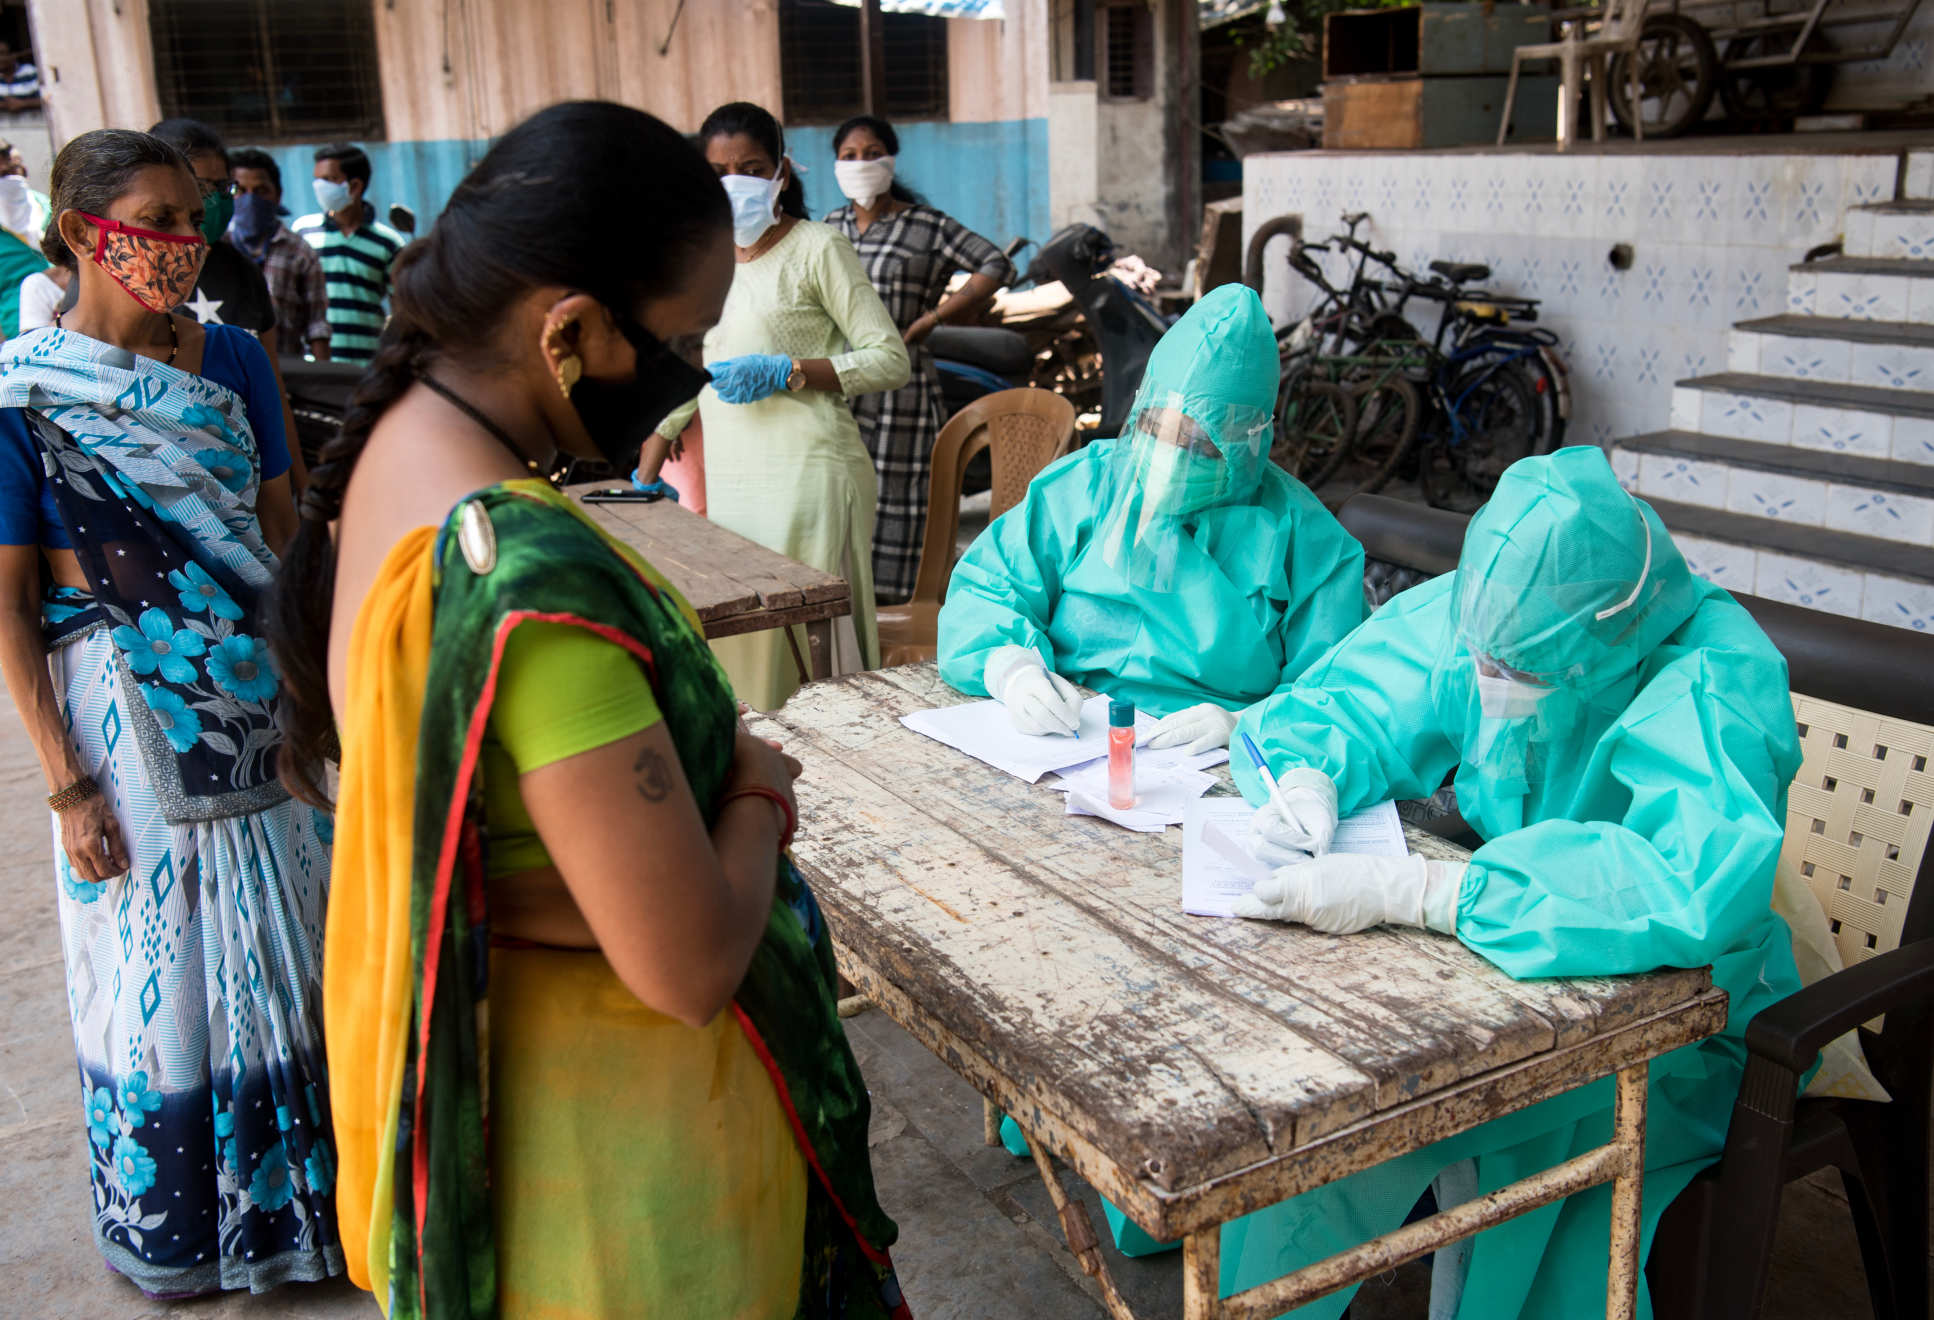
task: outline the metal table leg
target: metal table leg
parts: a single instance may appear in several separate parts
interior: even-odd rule
[[[1622,1156],[1622,1170],[1614,1180],[1610,1232],[1610,1259],[1606,1313],[1608,1320],[1635,1320],[1643,1229],[1642,1198],[1648,1066],[1642,1063],[1617,1074],[1613,1144]]]
[[[1085,1207],[1068,1196],[1044,1146],[1034,1134],[1025,1134],[1039,1174],[1048,1189],[1057,1212],[1068,1247],[1085,1273],[1095,1280],[1101,1290],[1103,1303],[1112,1320],[1136,1320],[1134,1314],[1115,1288],[1100,1249],[1100,1245]]]

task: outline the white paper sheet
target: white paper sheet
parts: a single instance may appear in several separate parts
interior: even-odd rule
[[[1134,807],[1116,810],[1108,801],[1105,763],[1097,774],[1087,767],[1071,778],[1066,773],[1054,787],[1068,793],[1067,815],[1093,815],[1141,832],[1158,832],[1183,821],[1186,807],[1216,784],[1215,776],[1184,768],[1144,771],[1138,766],[1136,781],[1137,796]]]
[[[1217,748],[1200,754],[1190,755],[1180,748],[1153,750],[1139,746],[1135,752],[1137,772],[1177,769],[1207,770],[1228,762],[1230,755],[1228,748]],[[1107,760],[1105,756],[1081,765],[1065,767],[1058,772],[1064,779],[1084,772],[1098,769],[1105,780]],[[1145,726],[1138,711],[1138,731],[1145,731]]]
[[[902,717],[901,724],[1033,784],[1050,772],[1106,758],[1109,697],[1095,695],[1082,705],[1078,736],[1056,735],[1026,735],[1015,732],[1008,714],[999,702],[990,700],[916,712]],[[1136,717],[1137,735],[1143,735],[1154,723],[1153,718],[1138,710]]]
[[[1268,867],[1249,856],[1244,844],[1254,809],[1239,797],[1201,798],[1187,804],[1183,821],[1183,910],[1192,915],[1232,917],[1235,899],[1250,892],[1256,881],[1268,874]],[[1332,852],[1401,857],[1409,854],[1394,802],[1386,802],[1340,821]]]

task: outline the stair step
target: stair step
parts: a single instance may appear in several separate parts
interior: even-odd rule
[[[1890,258],[1852,257],[1843,255],[1813,261],[1793,263],[1788,269],[1793,273],[1804,273],[1893,276],[1934,279],[1934,260],[1917,260]]]
[[[1620,440],[1616,443],[1635,452],[1677,456],[1705,463],[1716,463],[1797,478],[1816,485],[1858,487],[1865,491],[1911,497],[1923,500],[1934,499],[1934,466],[1756,441],[1713,434],[1672,429]],[[1934,508],[1930,508],[1929,545],[1934,548]]]
[[[1795,265],[1789,268],[1787,306],[1788,313],[1837,319],[1934,325],[1934,260],[1903,260],[1843,257]]]
[[[1906,321],[1854,320],[1830,316],[1785,314],[1739,322],[1734,327],[1743,331],[1808,339],[1840,339],[1858,343],[1874,343],[1913,347],[1934,347],[1934,324],[1918,324]]]
[[[1843,252],[1848,257],[1919,259],[1934,258],[1934,199],[1915,199],[1876,203],[1849,209],[1844,217]]]
[[[1876,389],[1737,373],[1723,373],[1679,382],[1673,389],[1669,417],[1670,428],[1810,453],[1825,461],[1840,463],[1847,459],[1890,460],[1934,471],[1934,393]]]
[[[1740,322],[1729,335],[1727,366],[1733,372],[1901,390],[1925,391],[1934,388],[1934,326],[1895,321],[1865,321],[1815,316],[1785,315]]]
[[[1613,448],[1640,495],[1725,512],[1779,526],[1801,527],[1816,533],[1835,533],[1900,545],[1934,558],[1934,494],[1925,486],[1900,489],[1778,465],[1768,456],[1747,454],[1754,462],[1734,462],[1741,452],[1724,448],[1745,443],[1691,433],[1666,431],[1616,441]]]
[[[1647,499],[1669,529],[1692,571],[1727,589],[1874,622],[1926,632],[1934,630],[1934,553],[1883,541],[1779,523],[1660,499]]]
[[[1724,372],[1679,380],[1676,385],[1683,388],[1785,400],[1795,404],[1882,414],[1934,418],[1934,391],[1927,392],[1878,388],[1835,382],[1807,380],[1759,374]]]

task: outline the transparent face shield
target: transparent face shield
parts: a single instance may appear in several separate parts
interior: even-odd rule
[[[1505,566],[1497,559],[1486,565],[1460,566],[1452,596],[1455,645],[1465,654],[1482,659],[1493,675],[1531,686],[1588,692],[1616,674],[1631,669],[1643,657],[1624,654],[1624,647],[1652,572],[1651,524],[1639,515],[1638,526],[1643,529],[1643,556],[1633,577],[1566,576],[1555,557],[1542,555]]]
[[[1097,522],[1103,559],[1135,584],[1157,591],[1176,590],[1175,561],[1194,517],[1211,508],[1250,499],[1260,483],[1260,464],[1265,461],[1273,421],[1268,411],[1239,405],[1216,404],[1145,386],[1112,453],[1109,504]]]
[[[1563,579],[1548,559],[1531,571],[1500,572],[1498,563],[1461,566],[1452,593],[1452,627],[1446,630],[1437,659],[1437,672],[1464,713],[1462,749],[1466,763],[1499,791],[1525,791],[1566,760],[1570,744],[1590,737],[1631,695],[1616,679],[1636,668],[1621,646],[1650,573],[1649,526],[1645,561],[1636,579]]]

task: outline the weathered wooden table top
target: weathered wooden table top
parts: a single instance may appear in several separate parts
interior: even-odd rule
[[[708,637],[722,637],[833,618],[851,613],[851,594],[848,582],[759,545],[666,499],[651,503],[583,504],[584,509],[607,531],[639,551],[694,606]],[[581,497],[586,490],[610,488],[612,482],[570,488],[570,493]]]
[[[1295,925],[1185,916],[1181,909],[1181,830],[1141,835],[1093,818],[1065,816],[1063,796],[1042,784],[1030,785],[900,725],[901,714],[965,700],[925,664],[815,682],[755,725],[804,761],[796,858],[816,889],[837,941],[939,1027],[927,1041],[1013,1081],[1023,1120],[1046,1121],[1150,1192],[1144,1210],[1171,1194],[1214,1184],[1327,1138],[1353,1145],[1357,1166],[1408,1149],[1608,1072],[1617,1037],[1620,1067],[1660,1052],[1634,1038],[1694,1040],[1723,1024],[1723,999],[1704,968],[1621,978],[1516,982],[1449,936],[1391,928],[1334,938]],[[1462,857],[1454,846],[1413,830],[1414,851]],[[1145,1217],[1179,1226],[1159,1208]]]

